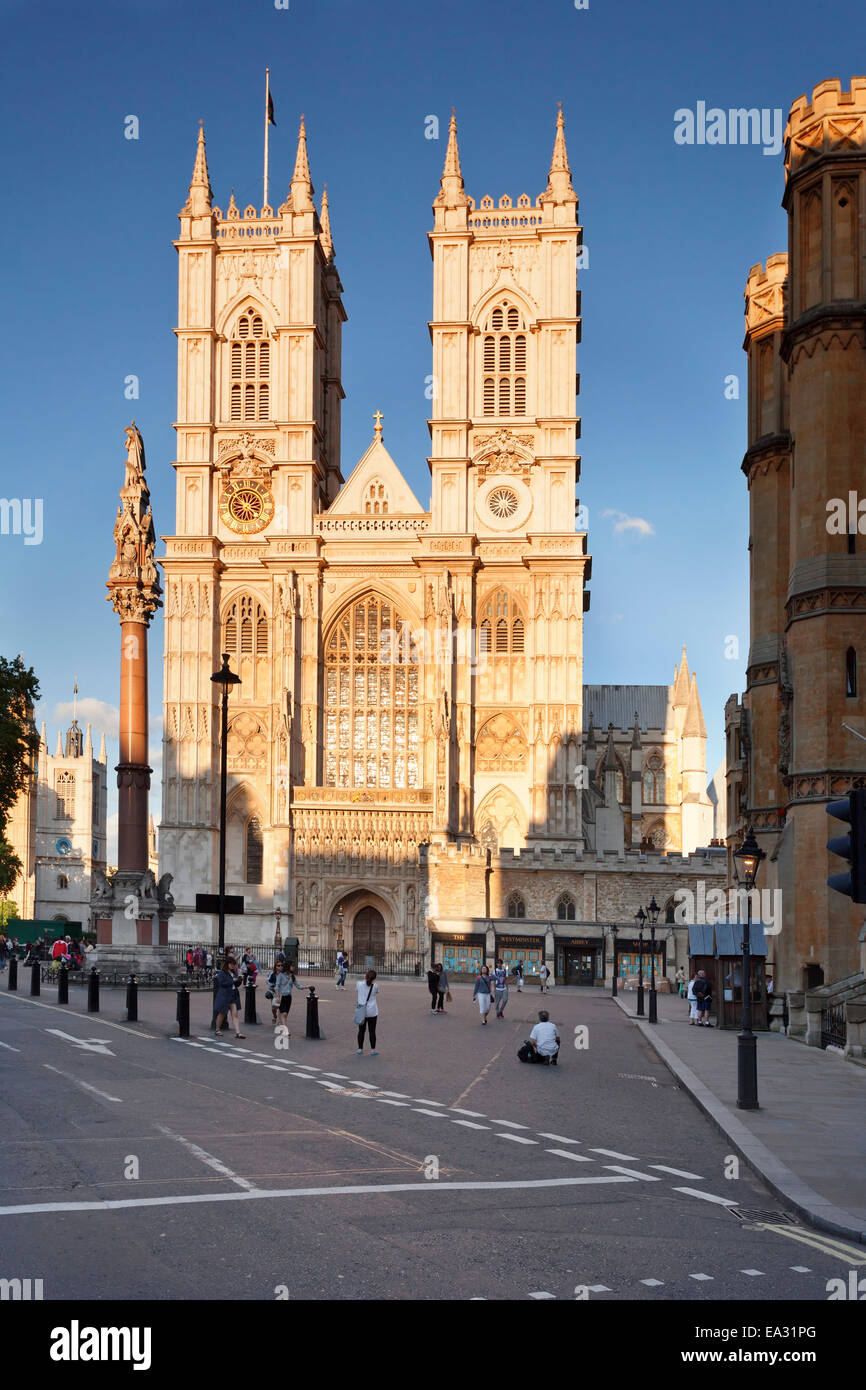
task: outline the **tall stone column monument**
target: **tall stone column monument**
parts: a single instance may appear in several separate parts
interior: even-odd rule
[[[108,597],[120,621],[120,711],[118,783],[118,870],[109,878],[97,871],[91,905],[96,920],[99,967],[140,974],[171,969],[173,961],[168,944],[168,920],[174,910],[168,873],[158,882],[148,864],[148,829],[150,774],[148,743],[147,645],[150,620],[161,603],[161,589],[154,559],[155,535],[146,478],[143,439],[133,420],[126,432],[126,471],[114,528],[115,558],[109,570]]]

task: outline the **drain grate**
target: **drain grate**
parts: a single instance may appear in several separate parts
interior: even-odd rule
[[[650,1082],[658,1086],[658,1079],[654,1076],[640,1074],[624,1073],[618,1073],[618,1077],[622,1079],[635,1079]]]
[[[749,1208],[728,1207],[730,1214],[740,1221],[746,1223],[754,1223],[758,1222],[796,1226],[798,1222],[786,1213],[776,1210],[768,1210]]]

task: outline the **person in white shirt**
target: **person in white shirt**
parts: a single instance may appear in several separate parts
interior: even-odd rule
[[[375,980],[377,972],[370,968],[366,973],[364,980],[358,981],[356,985],[357,1002],[354,1016],[358,1029],[358,1046],[355,1052],[360,1055],[363,1051],[365,1033],[369,1032],[371,1055],[377,1055],[376,1034],[378,1015],[378,985]]]
[[[539,970],[539,974],[541,983],[541,993],[543,994],[547,992],[549,985],[550,971],[546,964],[547,963],[542,963]]]
[[[555,1026],[549,1019],[549,1013],[545,1010],[540,1010],[538,1016],[540,1021],[532,1030],[528,1041],[533,1054],[526,1059],[531,1061],[550,1065],[557,1065],[557,1057],[560,1045],[560,1039]]]

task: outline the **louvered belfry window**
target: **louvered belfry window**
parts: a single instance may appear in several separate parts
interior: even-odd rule
[[[419,664],[409,636],[408,624],[389,601],[371,592],[346,609],[333,626],[325,642],[325,785],[330,787],[411,789],[419,786]]]
[[[526,368],[527,358],[527,339],[521,312],[514,305],[502,304],[491,311],[483,338],[482,357],[482,407],[484,416],[525,416],[527,403]]]
[[[225,616],[223,626],[223,642],[221,650],[230,655],[266,655],[268,651],[268,619],[264,607],[248,595],[241,595],[230,606]]]
[[[517,603],[507,591],[501,589],[489,597],[481,606],[479,629],[479,651],[486,655],[503,658],[523,654],[525,632],[524,623]]]
[[[230,417],[232,421],[251,420],[266,420],[270,418],[269,386],[270,358],[270,343],[266,336],[263,319],[250,308],[240,316],[229,350],[230,372]]]

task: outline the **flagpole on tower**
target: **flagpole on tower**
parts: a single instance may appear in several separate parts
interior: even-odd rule
[[[264,144],[263,206],[269,206],[268,197],[269,188],[268,167],[269,141],[270,107],[269,76],[269,68],[266,68],[266,88],[265,111]]]

